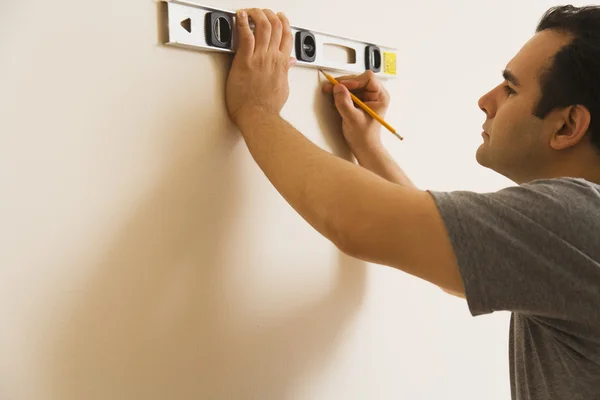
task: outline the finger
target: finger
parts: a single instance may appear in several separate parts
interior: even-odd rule
[[[356,121],[361,112],[361,111],[356,108],[350,96],[350,91],[342,85],[335,85],[333,92],[336,107],[342,118],[351,121]]]
[[[353,81],[340,81],[339,84],[346,86],[348,89],[352,91],[356,89],[356,87],[357,83]],[[325,82],[322,88],[324,93],[332,93],[334,85],[329,82]]]
[[[387,104],[385,96],[384,98],[381,92],[371,92],[361,91],[359,92],[353,92],[354,95],[366,104],[375,110],[375,108],[380,109],[382,105]],[[323,93],[328,94],[333,93],[333,86],[329,83],[324,85],[322,89]],[[331,101],[335,102],[334,97]]]
[[[323,93],[332,93],[333,91],[333,84],[329,83],[331,82],[327,82],[323,84],[322,89]]]
[[[247,12],[244,10],[238,10],[236,20],[238,31],[238,43],[237,55],[240,57],[247,58],[251,57],[254,51],[254,36],[251,29],[249,25],[248,16]]]
[[[362,93],[361,92],[360,98],[365,102],[382,102],[385,98],[382,94],[381,92],[372,92],[366,91]]]
[[[359,92],[364,90],[375,91],[379,91],[382,87],[372,71],[369,70],[359,75],[349,75],[341,76],[335,79],[341,84],[342,84],[352,91]],[[325,83],[323,89],[327,92],[331,92],[333,87],[330,83]]]
[[[341,81],[340,83],[345,85],[352,92],[363,101],[379,102],[384,103],[388,103],[390,98],[389,94],[385,88],[372,71],[366,71],[363,75],[360,80],[354,81]],[[365,77],[368,81],[364,81]]]
[[[282,23],[282,36],[280,48],[280,51],[287,55],[291,54],[293,47],[293,37],[289,21],[286,16],[282,13],[278,13],[278,17],[279,17]]]
[[[254,53],[264,53],[268,50],[271,34],[271,25],[266,15],[261,9],[253,8],[248,11],[248,14],[256,26],[254,32],[255,40]]]
[[[264,9],[263,11],[270,23],[271,27],[271,33],[268,51],[273,52],[279,52],[279,48],[281,43],[282,33],[282,23],[278,16],[270,9]]]
[[[364,90],[370,92],[385,92],[385,90],[382,84],[375,75],[374,72],[369,70],[365,74],[367,75],[368,79],[368,80],[364,87]]]
[[[340,80],[339,83],[342,84],[352,91],[355,90],[360,90],[364,89],[364,84],[360,82],[357,80]]]
[[[346,75],[342,76],[336,77],[336,81],[337,79],[339,83],[340,80],[354,80],[359,78],[361,76],[359,75]]]
[[[359,90],[374,91],[378,91],[382,89],[382,85],[377,79],[375,75],[372,70],[368,70],[363,73],[359,75],[344,77],[336,78],[340,83],[344,83],[351,90]]]

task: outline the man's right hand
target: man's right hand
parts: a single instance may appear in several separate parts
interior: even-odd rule
[[[344,76],[337,79],[340,84],[334,86],[330,83],[326,83],[323,88],[324,93],[333,93],[336,107],[342,118],[342,126],[343,134],[350,148],[360,165],[389,181],[402,185],[415,187],[414,185],[385,149],[381,141],[381,124],[360,108],[354,104],[350,96],[350,91],[379,115],[384,118],[390,102],[390,95],[371,70],[360,75]]]
[[[323,86],[324,93],[333,93],[336,107],[342,118],[342,129],[344,137],[354,153],[368,151],[378,148],[381,144],[381,124],[360,108],[354,104],[350,96],[350,91],[380,116],[384,118],[390,102],[390,97],[388,92],[378,80],[372,71],[369,70],[360,75],[343,76],[336,79],[340,84],[335,87],[329,82]]]

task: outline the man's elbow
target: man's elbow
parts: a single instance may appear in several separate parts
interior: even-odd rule
[[[341,252],[348,256],[364,261],[368,261],[366,259],[359,250],[356,245],[346,239],[343,240],[339,238],[332,243],[337,247],[337,249]]]
[[[335,230],[332,241],[340,251],[351,257],[367,262],[391,266],[438,286],[447,293],[457,297],[465,299],[465,291],[462,280],[451,249],[442,250],[449,246],[440,245],[436,247],[439,251],[431,252],[417,251],[413,248],[419,244],[405,240],[390,241],[391,234],[382,235],[373,221],[357,217],[339,220],[334,224]],[[384,238],[379,241],[375,238]]]
[[[443,291],[450,295],[464,299],[466,299],[464,292],[455,291],[455,290],[446,289],[442,287],[440,287]]]
[[[335,233],[332,238],[333,244],[342,252],[348,256],[369,262],[376,262],[377,258],[377,254],[372,254],[373,249],[369,249],[368,241],[364,233],[366,230],[359,220],[355,218],[349,218],[336,223]]]

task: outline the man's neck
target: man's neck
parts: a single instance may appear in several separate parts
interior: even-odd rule
[[[567,177],[584,179],[600,185],[600,155],[596,153],[589,153],[587,154],[579,154],[575,157],[552,162],[548,168],[520,177],[520,179],[514,181],[520,184],[522,183],[540,179],[550,179]]]

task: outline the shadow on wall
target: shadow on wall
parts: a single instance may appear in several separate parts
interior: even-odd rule
[[[347,160],[352,161],[353,157],[352,153],[347,145],[342,133],[342,119],[336,107],[333,99],[333,95],[329,94],[324,94],[322,91],[323,84],[328,81],[322,77],[318,72],[316,81],[317,89],[315,95],[314,111],[321,131],[324,135],[327,144],[330,148],[331,152]]]
[[[236,129],[225,124],[225,107],[221,113],[195,105],[186,112],[174,105],[172,109],[184,114],[172,115],[164,125],[164,137],[172,137],[176,147],[171,165],[147,197],[117,235],[102,261],[93,267],[95,274],[78,294],[62,325],[56,327],[52,335],[49,371],[52,398],[64,400],[97,399],[207,399],[243,398],[282,399],[289,397],[303,375],[326,363],[335,350],[337,337],[361,304],[365,288],[365,264],[340,254],[336,284],[328,294],[305,308],[287,315],[268,328],[239,331],[234,316],[243,314],[244,310],[231,310],[227,268],[220,260],[229,250],[228,237],[235,229],[237,208],[244,200],[239,193],[235,159],[230,156],[236,146],[244,146]],[[229,61],[225,58],[215,58],[220,76],[207,78],[224,86]],[[327,127],[326,132],[338,131],[340,125]],[[332,132],[333,141],[343,147]],[[202,146],[198,145],[199,135],[203,138]],[[225,104],[222,97],[216,101]]]

